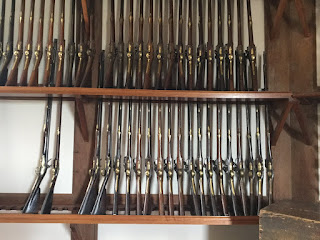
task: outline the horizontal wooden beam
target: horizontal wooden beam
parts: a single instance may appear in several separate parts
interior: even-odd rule
[[[237,217],[224,217],[180,216],[134,216],[116,215],[118,216],[110,215],[87,215],[65,214],[38,215],[22,214],[0,214],[0,223],[56,223],[79,224],[163,224],[196,225],[255,225],[259,224],[259,216]]]
[[[289,92],[248,92],[204,91],[191,91],[169,90],[156,90],[134,89],[111,89],[89,88],[67,88],[63,87],[59,88],[55,87],[0,87],[0,97],[45,97],[48,95],[63,95],[63,97],[92,96],[100,96],[113,97],[116,99],[123,97],[127,99],[131,98],[136,100],[145,99],[150,100],[158,98],[168,99],[207,99],[247,99],[260,101],[267,100],[272,100],[276,101],[279,100],[290,99],[293,93]]]

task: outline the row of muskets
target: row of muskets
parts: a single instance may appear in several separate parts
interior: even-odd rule
[[[187,146],[182,143],[184,119],[182,108],[186,103],[178,103],[178,147],[177,156],[173,156],[173,148],[171,122],[172,103],[168,104],[168,120],[162,112],[162,102],[158,103],[158,154],[156,160],[152,151],[151,102],[148,103],[147,119],[147,145],[142,147],[142,103],[139,103],[138,114],[137,155],[132,157],[132,100],[129,100],[128,145],[125,157],[121,156],[123,101],[118,102],[118,129],[112,129],[112,113],[113,102],[108,103],[109,112],[106,143],[107,151],[105,159],[101,161],[101,135],[103,99],[99,99],[97,104],[96,145],[90,177],[86,192],[79,210],[79,214],[105,214],[108,209],[106,202],[107,196],[106,188],[112,174],[114,178],[114,188],[112,214],[117,215],[119,211],[119,198],[120,178],[123,169],[126,178],[125,214],[130,215],[134,207],[137,215],[150,215],[154,209],[161,215],[174,215],[177,209],[180,215],[185,215],[188,210],[194,215],[231,216],[256,215],[265,204],[263,190],[266,184],[268,204],[273,202],[273,163],[271,150],[269,106],[254,102],[244,101],[217,103],[207,101],[207,126],[202,126],[202,103],[188,103],[188,118],[189,142]],[[143,36],[144,16],[144,1],[140,0],[139,15],[138,46],[134,42],[133,0],[129,0],[129,28],[126,71],[124,55],[124,1],[120,0],[119,43],[115,42],[115,14],[114,0],[110,0],[111,19],[110,46],[107,55],[103,50],[100,55],[98,88],[174,89],[181,90],[258,91],[258,76],[251,10],[251,1],[247,0],[249,44],[247,51],[244,51],[242,25],[242,0],[237,0],[238,32],[238,45],[234,55],[233,42],[233,20],[231,0],[227,0],[228,43],[224,46],[223,37],[222,1],[218,0],[218,42],[214,57],[213,40],[212,1],[208,0],[208,43],[205,47],[204,38],[203,0],[198,0],[199,26],[197,57],[195,65],[193,49],[192,8],[193,1],[188,0],[188,17],[187,46],[184,50],[183,37],[183,1],[176,1],[179,6],[178,43],[176,47],[174,36],[174,0],[169,0],[169,38],[167,63],[165,63],[163,37],[163,1],[159,0],[159,38],[156,52],[153,41],[153,24],[154,2],[150,0],[148,40],[146,52],[144,48]],[[65,1],[61,1],[61,13],[59,39],[53,40],[54,5],[55,1],[51,0],[49,32],[43,86],[65,86],[65,77],[67,86],[86,87],[91,85],[91,76],[95,53],[93,6],[81,0],[82,10],[79,1],[72,1],[73,13],[76,4],[81,13],[77,22],[79,37],[78,50],[74,43],[69,45],[66,76],[64,77],[64,9]],[[49,97],[44,128],[43,149],[35,182],[29,197],[23,209],[23,213],[37,213],[40,205],[40,186],[49,167],[48,153],[52,98]],[[23,27],[19,29],[19,37],[14,57],[13,67],[7,80],[8,65],[12,57],[13,21],[11,19],[8,45],[4,54],[0,75],[1,85],[17,85],[18,66],[22,57]],[[56,140],[56,155],[51,166],[53,174],[49,191],[41,209],[41,213],[51,213],[53,193],[59,169],[60,128]],[[20,85],[38,86],[39,65],[42,55],[42,42],[43,28],[39,28],[38,44],[35,53],[35,66],[28,82],[27,72],[21,75]],[[213,103],[217,105],[217,159],[212,158],[211,116]],[[247,160],[243,158],[241,137],[242,115],[241,107],[245,104],[248,150]],[[222,158],[222,121],[224,104],[227,109],[227,159]],[[237,157],[233,160],[232,145],[232,105],[236,105],[237,137]],[[193,158],[193,107],[197,107],[198,157]],[[266,158],[263,159],[260,127],[261,109],[265,110],[266,134]],[[256,121],[256,147],[254,155],[251,133],[251,105],[255,105]],[[157,179],[158,199],[156,208],[152,208],[151,180],[155,173]],[[32,36],[28,41],[24,68],[28,68],[31,58]],[[164,121],[168,121],[168,147],[163,145]],[[112,134],[117,134],[115,157],[111,156]],[[202,155],[202,137],[207,134],[206,159]],[[183,185],[187,181],[190,188],[191,205],[189,200],[189,191],[184,194]],[[172,188],[177,180],[178,190],[178,205]],[[41,1],[41,11],[39,25],[43,26],[43,17],[44,1]],[[22,0],[20,20],[21,27],[24,17],[24,1]],[[135,198],[129,193],[135,176]],[[168,188],[167,198],[164,189],[164,177],[167,177]],[[182,152],[186,146],[188,150],[188,158],[184,159]],[[146,184],[144,194],[142,190],[142,180],[144,176]],[[162,154],[165,146],[168,150],[167,159]],[[71,29],[70,39],[74,42],[74,29]],[[147,149],[146,157],[141,156],[143,147]],[[32,32],[33,21],[30,17],[30,31]],[[207,64],[207,85],[204,81]],[[263,91],[267,91],[266,77]],[[205,195],[205,188],[209,189],[209,195]],[[186,171],[188,180],[183,179]],[[157,66],[154,74],[154,61]],[[10,18],[14,19],[14,10]],[[31,10],[33,16],[34,3]],[[11,1],[14,8],[15,1]],[[74,13],[71,20],[75,20]]]
[[[218,18],[217,24],[218,42],[215,51],[213,45],[213,35],[212,0],[208,0],[208,15],[207,19],[208,33],[207,47],[204,41],[204,34],[203,0],[198,0],[198,42],[197,55],[195,60],[193,37],[195,33],[193,29],[193,0],[188,0],[187,39],[183,39],[184,22],[183,15],[183,0],[175,1],[179,16],[177,45],[176,46],[174,23],[174,0],[169,1],[168,35],[169,37],[167,54],[165,58],[163,15],[163,0],[156,1],[159,10],[158,43],[155,50],[154,36],[154,0],[149,0],[148,39],[146,51],[144,47],[144,1],[140,0],[139,11],[137,45],[134,41],[134,0],[129,0],[129,25],[126,60],[125,62],[124,23],[124,0],[120,0],[119,34],[118,43],[116,43],[116,34],[115,7],[114,0],[108,0],[110,15],[110,29],[107,33],[110,40],[106,64],[103,88],[128,88],[194,90],[205,90],[205,68],[207,64],[207,91],[237,90],[242,91],[247,89],[257,91],[258,85],[256,48],[254,42],[251,9],[251,1],[247,0],[248,29],[249,41],[248,49],[244,52],[243,39],[243,0],[237,0],[237,16],[238,44],[234,55],[233,32],[233,5],[231,0],[226,0],[227,6],[228,39],[225,46],[223,39],[223,8],[222,0],[217,0]],[[60,0],[59,35],[55,49],[53,34],[54,30],[55,0],[50,0],[50,12],[48,34],[48,40],[45,53],[45,66],[42,84],[46,86],[88,87],[92,85],[91,73],[96,53],[94,31],[95,33],[94,2],[83,0],[71,0],[71,7],[69,36],[67,49],[65,49],[65,0]],[[40,0],[40,10],[36,48],[33,55],[33,37],[35,0],[31,0],[28,35],[24,52],[24,36],[25,0],[21,0],[18,37],[15,50],[13,46],[15,10],[15,0],[11,1],[11,7],[7,45],[3,52],[5,8],[7,0],[2,0],[2,10],[0,20],[0,86],[39,86],[39,68],[44,53],[43,49],[44,19],[45,0]],[[49,86],[52,61],[57,58],[55,80]],[[245,85],[244,78],[247,74],[247,67],[250,71],[251,87]],[[22,72],[18,83],[18,70],[23,58],[23,52],[25,58]],[[30,77],[28,76],[29,68],[34,57],[34,63]],[[13,59],[12,70],[7,68]],[[116,80],[114,78],[116,68],[118,72]],[[238,68],[234,75],[234,64]],[[214,77],[214,69],[215,65],[217,73]],[[216,79],[216,87],[214,87],[214,79]],[[188,42],[184,47],[184,40]]]
[[[125,199],[124,214],[129,215],[134,211],[138,215],[149,215],[156,211],[161,215],[189,214],[200,216],[246,216],[259,214],[261,208],[273,202],[273,162],[271,149],[269,105],[254,104],[256,115],[256,157],[253,153],[251,130],[251,103],[242,101],[222,103],[209,102],[205,103],[158,102],[153,104],[150,100],[146,105],[146,125],[147,131],[143,132],[142,102],[138,102],[138,128],[137,135],[133,136],[133,100],[128,100],[128,129],[127,148],[123,157],[121,150],[124,139],[124,128],[122,124],[123,116],[123,105],[127,103],[120,100],[116,106],[112,101],[107,103],[108,115],[106,130],[106,155],[103,160],[101,156],[103,99],[99,98],[97,106],[95,141],[95,149],[92,167],[89,172],[90,179],[78,213],[83,214],[103,215],[110,211],[107,202],[107,198],[113,198],[112,215],[119,215],[120,176],[125,175]],[[23,209],[23,213],[38,213],[40,203],[40,186],[49,166],[48,155],[52,98],[48,98],[43,137],[43,150],[35,182],[29,197]],[[60,100],[59,120],[56,141],[56,154],[52,162],[52,177],[49,190],[43,203],[40,213],[47,214],[51,213],[54,188],[59,170],[60,137],[62,100]],[[227,151],[227,158],[222,158],[222,120],[223,116],[222,105],[226,105],[227,133],[226,147]],[[213,104],[217,105],[216,133],[217,141],[217,158],[213,159],[213,151],[212,122]],[[248,153],[246,158],[243,158],[242,123],[242,105],[245,105],[246,124]],[[237,147],[236,158],[233,158],[232,145],[232,105],[236,105],[236,143]],[[157,148],[157,158],[152,152],[152,121],[158,117]],[[172,113],[174,104],[178,105],[177,145],[173,144],[172,137],[173,133],[172,125],[175,121]],[[188,105],[188,143],[184,144],[183,139],[185,117],[182,108]],[[99,74],[99,87],[103,88],[104,64],[104,51],[100,55]],[[265,112],[265,119],[266,141],[261,141],[261,131],[260,112],[262,108]],[[155,202],[151,193],[153,175],[157,178],[157,192],[158,198]],[[117,125],[116,129],[112,129],[113,105],[118,108]],[[113,195],[107,195],[107,190],[113,172],[114,179],[114,190]],[[194,118],[197,118],[197,145],[193,144]],[[132,153],[132,140],[134,136],[137,140],[136,155]],[[206,157],[203,157],[203,135],[206,135]],[[162,145],[165,141],[162,136],[164,129],[167,133],[167,146]],[[163,114],[163,104],[168,104],[168,115]],[[266,158],[262,156],[262,142],[265,142]],[[188,149],[188,156],[186,160],[183,156],[184,147]],[[267,179],[265,180],[267,200],[264,199],[264,175]],[[152,104],[157,105],[157,112],[152,113]],[[115,144],[116,151],[112,157],[112,144]],[[196,159],[193,153],[194,147],[198,147]],[[185,193],[184,185],[187,181],[189,189]],[[202,111],[204,105],[207,109],[207,117]],[[142,189],[142,181],[145,177],[145,190]],[[116,142],[112,141],[112,134],[116,134]],[[163,156],[163,150],[167,148],[167,157]],[[147,154],[143,158],[142,149],[146,149]],[[203,125],[203,116],[207,118],[206,125]],[[147,140],[143,146],[143,133]],[[131,194],[132,186],[135,186],[135,193]],[[177,149],[177,155],[173,156],[174,148]],[[175,195],[174,185],[179,188]],[[197,110],[196,115],[193,110],[195,106]],[[168,124],[165,129],[166,120]]]

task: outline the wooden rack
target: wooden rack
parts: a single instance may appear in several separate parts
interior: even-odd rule
[[[290,111],[295,109],[301,103],[319,102],[320,93],[305,94],[315,91],[315,58],[315,28],[310,26],[310,37],[306,39],[301,32],[290,32],[290,22],[277,25],[279,36],[276,43],[269,39],[271,30],[270,26],[277,9],[272,6],[268,6],[269,2],[280,2],[279,1],[266,1],[266,49],[269,65],[267,71],[269,76],[270,88],[279,92],[240,92],[172,91],[138,90],[75,88],[13,87],[0,87],[0,99],[43,99],[50,95],[76,101],[76,113],[80,116],[75,124],[75,132],[73,186],[72,195],[58,196],[61,209],[65,208],[71,210],[80,205],[88,179],[87,171],[90,167],[92,140],[91,136],[94,129],[94,104],[91,100],[101,96],[105,98],[134,97],[148,100],[159,97],[177,100],[193,99],[206,101],[209,99],[213,101],[229,99],[230,102],[241,99],[245,100],[268,102],[278,107],[283,106],[283,111],[278,120],[278,125],[275,129],[273,144],[278,144],[274,151],[275,165],[275,200],[290,199],[296,199],[306,201],[314,201],[318,196],[318,192],[314,190],[314,186],[318,184],[318,179],[314,173],[317,151],[317,140],[313,134],[310,138],[310,147],[301,141],[280,132],[285,128],[288,122],[296,128],[299,123],[299,117],[286,120],[290,115]],[[73,214],[30,215],[2,213],[0,217],[0,223],[71,223],[72,239],[97,239],[97,223],[140,224],[191,224],[216,225],[259,224],[259,217],[204,217],[184,216],[84,216]],[[304,107],[303,111],[308,115],[308,125],[311,132],[316,132],[316,107],[312,105]],[[16,200],[11,204],[19,206],[25,199],[27,195],[0,194],[0,203]],[[305,1],[305,13],[307,22],[315,21],[314,17],[315,1]],[[296,11],[293,13],[289,12],[288,18],[296,18]],[[97,35],[101,34],[101,25],[96,30]],[[92,73],[97,80],[97,68]],[[101,17],[101,9],[97,10],[97,16]],[[296,95],[291,92],[302,92]],[[98,41],[97,46],[102,45]],[[81,99],[85,99],[84,104]],[[66,202],[71,204],[66,206]]]
[[[178,101],[212,101],[213,103],[220,100],[225,101],[246,100],[254,102],[271,103],[277,104],[282,102],[289,103],[295,102],[294,95],[290,92],[227,92],[191,91],[159,90],[142,90],[120,89],[75,88],[37,87],[0,87],[0,99],[10,99],[14,100],[25,99],[44,99],[48,96],[59,97],[72,101],[77,101],[80,97],[90,102],[98,97],[103,97],[107,99],[125,99],[132,98],[136,100],[153,100],[157,101],[158,99]],[[190,224],[213,225],[239,225],[258,224],[259,220],[257,216],[241,217],[206,217],[184,216],[107,216],[85,216],[74,214],[31,215],[8,213],[10,214],[0,214],[0,222],[39,223],[37,222],[54,223],[87,224],[109,223],[136,224],[171,224]],[[27,196],[26,194],[0,194],[0,198],[4,209],[13,210],[20,210]],[[54,204],[53,209],[75,211],[79,206],[74,201],[73,195],[57,195]],[[84,120],[86,126],[92,125],[93,117],[88,117],[95,114],[89,114],[85,115],[83,110],[84,115],[79,117]],[[87,166],[89,160],[81,157],[82,160],[74,162],[76,168],[81,165],[81,161]],[[282,123],[286,122],[287,114],[278,122],[283,127]],[[91,139],[82,138],[83,141],[90,145]],[[79,139],[75,136],[77,140],[75,149],[83,143],[79,143]],[[276,129],[278,139],[280,134],[278,126]],[[87,128],[86,132],[91,132]],[[82,173],[86,176],[88,174]]]

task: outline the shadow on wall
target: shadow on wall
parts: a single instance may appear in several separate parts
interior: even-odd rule
[[[259,239],[259,226],[255,225],[256,226],[209,226],[208,229],[208,240],[255,240]]]

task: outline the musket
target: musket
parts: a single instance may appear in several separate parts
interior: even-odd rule
[[[101,168],[101,176],[103,177],[103,181],[100,187],[97,197],[95,201],[94,206],[91,212],[92,215],[105,215],[106,213],[106,202],[105,204],[106,196],[106,186],[110,177],[111,169],[111,150],[112,140],[111,136],[112,116],[112,104],[110,101],[108,104],[109,111],[108,109],[108,114],[107,133],[106,148],[107,150],[106,157],[104,161],[104,166],[102,170]]]
[[[219,187],[222,205],[223,212],[224,216],[228,216],[229,214],[227,199],[226,194],[225,196],[224,182],[223,180],[224,176],[223,172],[225,168],[225,164],[222,158],[222,109],[221,104],[218,104],[217,107],[217,165],[218,163],[217,171]]]
[[[274,176],[273,161],[271,143],[271,133],[270,126],[272,129],[272,125],[270,115],[270,108],[269,104],[265,104],[265,121],[266,127],[265,125],[266,133],[266,154],[265,167],[267,172],[266,177],[267,175],[267,189],[268,203],[269,205],[273,203],[273,188]],[[267,64],[266,53],[264,53],[264,63],[263,67],[264,75],[264,91],[268,91],[268,86],[267,79],[268,81],[267,74]]]
[[[117,84],[117,88],[122,88],[124,80],[123,81],[124,65],[124,34],[123,36],[124,28],[124,0],[121,0],[120,5],[120,9],[119,28],[119,39],[117,55],[118,55],[118,65]]]
[[[49,191],[47,193],[40,212],[42,214],[50,214],[52,209],[53,197],[55,185],[56,183],[60,168],[60,150],[61,130],[62,110],[62,98],[60,98],[58,112],[58,122],[56,135],[55,156],[53,160],[50,161],[52,161],[52,165],[51,169],[52,173],[52,177],[50,183]]]
[[[233,26],[232,11],[231,0],[227,0],[227,14],[228,22],[227,20],[228,30],[228,42],[226,46],[226,58],[225,56],[226,62],[226,75],[227,89],[230,91],[234,91],[234,69],[233,71],[234,65],[233,45]]]
[[[223,29],[222,22],[222,5],[221,1],[223,0],[218,0],[218,43],[216,47],[216,51],[217,73],[217,90],[225,90],[224,71],[224,53],[223,36],[222,27]]]
[[[32,0],[31,3],[30,9],[29,24],[28,34],[27,43],[25,49],[25,60],[23,70],[20,78],[20,82],[19,85],[22,86],[27,86],[29,65],[30,65],[32,54],[33,35],[34,19],[34,12],[35,0]]]
[[[238,91],[243,91],[244,89],[244,71],[246,67],[245,54],[244,55],[243,42],[243,36],[242,23],[243,19],[242,8],[242,0],[237,0],[237,10],[238,22],[237,26],[238,32],[238,45],[236,49],[235,56],[236,54],[236,76],[237,80],[236,83],[236,87]]]
[[[75,85],[76,87],[80,87],[82,78],[84,73],[84,69],[86,62],[87,59],[86,46],[84,38],[85,33],[84,26],[84,20],[82,12],[80,17],[79,36],[79,41],[77,53],[77,61],[78,63],[75,75]]]
[[[258,184],[258,199],[257,214],[258,216],[261,208],[262,208],[263,194],[263,171],[264,171],[263,167],[263,163],[261,145],[261,141],[260,122],[260,106],[258,105],[256,105],[256,142],[257,140],[256,149],[256,158],[255,162],[256,166],[256,173]]]
[[[174,77],[173,79],[174,70],[176,62],[175,46],[174,37],[174,20],[173,0],[170,0],[169,8],[169,34],[168,53],[168,70],[166,76],[164,85],[164,89],[173,89],[173,82],[175,79]]]
[[[55,0],[51,0],[50,7],[50,16],[49,23],[48,40],[46,50],[46,59],[45,68],[43,85],[46,86],[48,86],[49,82],[49,78],[51,70],[50,67],[51,66],[50,63],[52,59],[52,55],[53,39],[54,21],[54,14],[55,4]]]
[[[187,54],[187,80],[188,90],[193,90],[194,86],[194,78],[193,59],[193,44],[192,37],[193,39],[192,22],[192,10],[193,4],[192,6],[193,1],[191,0],[189,0],[188,11],[188,37]]]
[[[200,197],[201,214],[202,216],[206,216],[206,205],[204,187],[204,178],[203,180],[204,166],[202,152],[202,137],[201,122],[202,124],[201,117],[201,107],[198,103],[197,110],[197,114],[198,134],[198,159],[197,170],[199,182],[200,194],[199,193]]]
[[[75,22],[75,0],[72,0],[71,5],[71,13],[69,25],[69,40],[67,50],[67,64],[65,76],[66,82],[68,87],[72,87],[73,85],[73,68],[75,56],[75,50],[76,52],[75,45],[74,33],[75,27],[74,28]]]
[[[237,173],[239,178],[241,198],[241,202],[244,216],[248,216],[247,203],[246,179],[246,172],[244,160],[242,156],[242,140],[241,136],[242,128],[242,123],[241,106],[238,101],[236,104],[236,110],[237,132],[237,153],[238,171]],[[246,75],[245,72],[246,64],[245,57],[243,49],[243,43],[242,20],[243,22],[242,15],[242,0],[237,0],[238,32],[238,45],[236,51],[236,91],[244,91],[244,79]]]
[[[267,148],[267,153],[265,166],[267,170],[267,187],[268,203],[269,205],[273,203],[273,186],[274,178],[273,161],[271,145],[271,137],[270,128],[271,122],[269,110],[269,106],[267,104],[265,109],[266,113],[266,128]]]
[[[182,122],[181,107],[181,103],[179,103],[178,108],[178,137],[177,154],[177,158],[175,162],[175,169],[177,174],[178,186],[179,209],[179,215],[184,217],[185,213],[184,202],[183,183],[183,176],[185,163],[183,159],[182,151]]]
[[[132,88],[133,80],[133,61],[134,55],[133,57],[134,51],[134,39],[133,33],[134,29],[133,24],[134,21],[133,16],[133,0],[130,0],[129,27],[128,41],[127,56],[127,69],[126,82],[126,86],[124,86],[128,89]]]
[[[212,1],[210,0],[208,0],[208,34],[207,53],[207,89],[208,91],[212,91],[213,89],[213,83],[214,65],[214,58],[213,39],[213,29],[212,12],[211,7],[212,9]]]
[[[41,0],[40,12],[38,28],[38,36],[37,40],[36,49],[34,53],[35,58],[34,63],[33,69],[29,80],[28,86],[38,86],[38,78],[39,68],[43,54],[43,30],[44,24],[43,26],[44,16],[45,0]],[[20,85],[23,85],[26,81],[21,77]],[[30,52],[25,52],[26,57],[30,56],[31,59],[31,49]],[[30,34],[30,30],[29,28],[29,32]]]
[[[17,84],[18,69],[20,62],[22,58],[23,52],[23,46],[24,26],[25,6],[25,0],[22,0],[21,3],[19,17],[19,26],[17,43],[16,48],[13,54],[14,56],[14,62],[8,78],[6,84],[6,86],[16,86]]]
[[[2,59],[3,53],[4,37],[4,30],[5,16],[6,0],[2,0],[2,3],[0,19],[0,60]]]
[[[188,155],[188,165],[187,169],[189,177],[191,189],[192,196],[195,213],[198,217],[202,214],[201,213],[198,196],[196,184],[196,172],[195,165],[193,157],[193,126],[192,128],[193,122],[191,118],[192,117],[191,113],[192,109],[191,104],[189,104],[188,108],[188,117],[189,137],[189,141],[188,150],[189,148]]]
[[[87,53],[86,52],[87,58],[87,62],[83,77],[81,83],[80,87],[91,87],[92,77],[91,79],[92,67],[94,62],[95,54],[95,46],[94,31],[95,33],[94,26],[95,26],[94,21],[94,12],[92,8],[90,10],[89,24],[90,22],[89,39]]]
[[[40,164],[36,171],[36,179],[33,186],[30,194],[22,210],[22,213],[37,213],[39,207],[40,201],[40,186],[44,177],[45,177],[48,167],[48,154],[49,146],[50,126],[51,122],[52,102],[52,97],[48,97],[46,108],[45,122],[44,123],[43,130],[42,151],[40,159]]]
[[[238,165],[236,174],[237,173],[239,181],[241,197],[241,203],[243,211],[244,216],[248,216],[247,205],[246,183],[246,179],[245,164],[242,155],[242,139],[241,134],[242,130],[242,119],[241,110],[241,106],[237,101],[236,107],[236,111],[237,131],[237,161]]]
[[[99,179],[101,171],[100,161],[101,161],[100,157],[101,149],[101,136],[102,114],[102,99],[99,99],[98,102],[97,113],[96,118],[95,143],[95,154],[93,160],[93,165],[91,169],[89,171],[90,178],[85,195],[81,204],[78,214],[85,215],[86,215],[90,214],[93,209],[98,192],[99,184]]]
[[[111,28],[109,32],[110,36],[109,49],[108,56],[108,60],[105,79],[104,85],[104,88],[112,88],[114,83],[113,84],[114,72],[114,64],[116,56],[115,36],[115,13],[114,0],[110,0],[110,26]]]
[[[136,89],[141,89],[142,87],[142,80],[143,62],[143,26],[144,22],[143,11],[143,0],[140,0],[140,6],[139,21],[138,46],[136,50],[137,52],[136,57],[137,55],[137,60],[136,79]]]
[[[162,79],[163,71],[163,62],[164,56],[163,37],[163,1],[161,0],[159,0],[159,18],[158,39],[158,43],[156,53],[157,65],[156,76],[155,85],[155,89],[162,89],[163,87]]]
[[[146,59],[147,59],[145,75],[144,86],[143,88],[146,89],[150,89],[152,86],[152,67],[154,55],[153,42],[153,0],[150,0],[149,7],[149,16],[148,20],[149,24],[148,39],[147,48]],[[160,14],[159,19],[159,31],[163,30],[162,29],[162,17]],[[160,9],[162,9],[162,2],[163,1],[159,0],[160,5]],[[159,38],[161,38],[160,35]]]
[[[251,0],[247,0],[247,7],[248,25],[249,45],[247,49],[247,56],[249,61],[250,69],[250,75],[252,83],[252,90],[254,91],[258,91],[258,76],[257,67],[257,58],[256,47],[254,43],[253,28],[253,23],[251,11]]]
[[[249,181],[250,201],[250,215],[254,215],[255,203],[254,204],[255,199],[254,190],[255,186],[254,181],[255,181],[254,164],[253,153],[252,144],[251,125],[251,109],[249,104],[246,104],[246,121],[247,135],[248,149],[249,153],[248,160],[248,177]]]
[[[125,215],[130,215],[130,191],[131,175],[132,165],[131,150],[132,144],[131,135],[131,124],[132,107],[132,103],[133,102],[129,101],[128,128],[128,136],[127,153],[125,158],[124,159],[124,166],[126,177],[126,191],[125,210]]]
[[[177,89],[184,90],[185,90],[186,86],[185,85],[185,69],[184,60],[185,56],[184,56],[183,30],[184,29],[183,22],[183,14],[182,10],[183,10],[182,0],[180,0],[179,3],[179,18],[178,37],[178,80],[178,84]]]
[[[202,0],[198,0],[198,5],[199,21],[198,25],[199,29],[199,36],[198,34],[199,39],[199,43],[197,51],[197,76],[196,89],[199,90],[204,90],[204,80],[205,60],[205,55],[204,36],[203,25],[202,4]]]
[[[114,190],[113,209],[113,215],[118,215],[118,200],[119,188],[120,176],[120,172],[121,152],[121,132],[122,112],[122,102],[119,102],[118,119],[117,141],[117,147],[116,154],[113,165],[115,176]]]
[[[134,168],[136,176],[136,188],[137,208],[137,215],[142,215],[142,208],[141,204],[142,204],[141,185],[142,170],[141,167],[142,163],[142,159],[141,152],[142,152],[141,148],[142,138],[141,133],[142,129],[141,108],[141,102],[139,102],[138,111],[138,127],[137,146],[137,153],[136,157],[133,162],[134,162]]]
[[[46,114],[45,121],[43,129],[43,133],[42,152],[40,160],[40,165],[37,169],[36,174],[36,179],[32,188],[32,190],[22,210],[22,213],[37,213],[39,207],[40,195],[41,189],[40,191],[40,186],[44,177],[45,177],[48,167],[49,169],[48,160],[49,141],[50,133],[51,116],[52,102],[52,97],[48,97],[46,109]],[[54,71],[56,63],[56,59],[53,57],[50,64],[51,70],[49,77],[50,78],[49,83],[52,87],[54,80]],[[56,48],[57,42],[55,39],[52,50],[54,55],[56,54]]]
[[[102,215],[106,214],[106,206],[105,202],[106,198],[106,186],[110,177],[111,169],[111,150],[112,140],[111,136],[112,116],[112,102],[108,102],[108,120],[106,128],[106,137],[107,135],[106,142],[106,147],[107,151],[106,153],[106,157],[104,161],[104,165],[101,170],[101,175],[103,178],[103,180],[98,192],[98,194],[91,212],[92,215]],[[102,51],[100,55],[99,70],[99,84],[102,88],[103,84],[104,77],[105,55],[105,51]]]
[[[172,148],[171,150],[172,146],[171,138],[172,140],[171,129],[171,120],[172,122],[171,115],[171,105],[169,102],[168,107],[168,143],[167,148],[168,154],[167,158],[165,162],[165,169],[167,174],[168,184],[168,193],[169,203],[168,207],[169,211],[169,215],[174,215],[174,211],[173,192],[173,167],[172,152],[171,154]]]
[[[211,212],[213,216],[217,216],[220,215],[217,208],[217,203],[214,188],[213,177],[213,173],[216,168],[215,164],[211,157],[211,152],[212,144],[211,139],[212,141],[211,134],[211,129],[210,125],[211,125],[210,119],[210,115],[211,113],[209,104],[208,103],[207,112],[207,154],[206,171],[208,187],[209,191]]]
[[[57,39],[54,39],[53,44],[52,50],[52,54],[50,66],[50,76],[49,87],[54,87],[54,83],[56,70],[57,56],[58,47],[57,46],[57,41],[58,43]]]
[[[147,139],[148,142],[147,147],[147,155],[145,159],[145,171],[146,179],[145,196],[143,212],[144,215],[146,215],[150,214],[150,193],[151,183],[153,172],[152,156],[151,131],[151,120],[152,122],[151,113],[151,102],[149,102],[148,105],[148,120]]]
[[[6,49],[3,54],[4,60],[3,58],[3,63],[1,67],[0,74],[0,86],[4,86],[6,84],[8,72],[8,66],[13,56],[13,45],[14,29],[15,9],[15,0],[12,0],[10,17],[9,22],[9,31],[8,40],[7,42]]]
[[[229,178],[229,183],[231,195],[233,210],[235,216],[239,216],[237,201],[235,182],[235,175],[237,171],[237,166],[235,162],[233,161],[232,152],[232,137],[231,128],[232,120],[231,105],[227,103],[227,163],[228,167],[226,169],[226,173],[229,175],[228,180]]]
[[[64,32],[65,16],[65,0],[60,0],[60,24],[58,42],[58,49],[59,47],[58,54],[58,62],[56,78],[55,86],[58,87],[59,87],[63,86],[63,82],[64,66],[65,46]]]
[[[158,107],[158,157],[156,165],[155,163],[157,176],[158,185],[158,189],[159,207],[159,215],[165,215],[164,203],[163,186],[163,178],[164,164],[162,156],[162,135],[161,130],[162,126],[161,105],[159,102]]]

